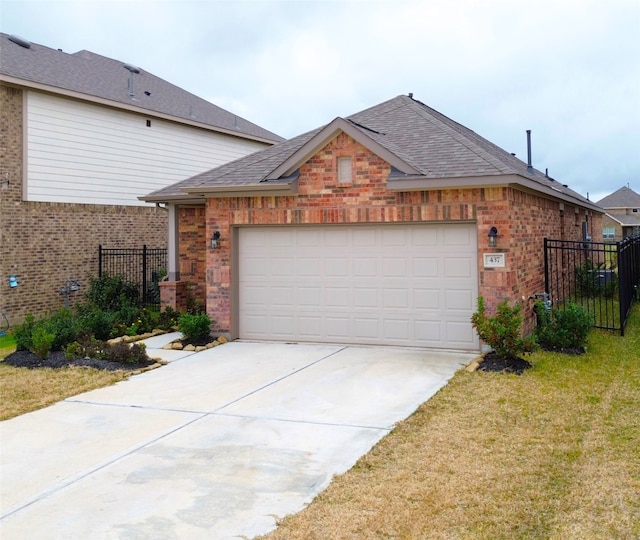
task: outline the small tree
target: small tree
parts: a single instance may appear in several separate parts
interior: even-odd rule
[[[500,303],[497,307],[497,314],[493,317],[486,317],[484,299],[481,295],[477,301],[478,308],[471,318],[472,323],[479,336],[485,343],[493,348],[497,354],[503,357],[512,359],[520,357],[522,354],[532,352],[536,347],[535,337],[522,337],[520,328],[523,320],[520,303],[516,303],[513,307],[509,307],[507,299]]]

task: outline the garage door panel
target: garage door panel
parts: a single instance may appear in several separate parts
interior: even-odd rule
[[[388,257],[384,257],[382,261],[382,269],[384,277],[408,277],[408,273],[407,262],[406,258],[402,257],[396,257],[392,258]]]
[[[239,235],[239,332],[240,338],[397,345],[478,350],[479,344],[470,322],[477,296],[477,254],[475,226],[469,224],[413,225],[280,227],[241,228]]]
[[[326,335],[327,338],[333,338],[334,340],[342,342],[349,338],[351,331],[351,321],[349,317],[326,317],[325,321]]]
[[[352,301],[349,288],[343,287],[326,287],[324,296],[325,300],[325,306],[328,308],[348,308]]]
[[[446,279],[457,278],[471,278],[472,274],[476,267],[475,264],[475,260],[473,265],[469,258],[455,257],[448,257],[444,259],[444,276]]]
[[[454,289],[447,289],[445,292],[445,309],[447,310],[468,312],[469,310],[473,310],[473,296],[471,291],[467,291]]]

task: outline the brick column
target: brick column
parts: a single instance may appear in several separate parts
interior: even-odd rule
[[[187,310],[188,282],[184,281],[163,281],[159,283],[161,304],[161,309],[166,309],[168,306],[177,311],[186,312]]]

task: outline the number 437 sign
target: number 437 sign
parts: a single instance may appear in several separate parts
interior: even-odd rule
[[[506,261],[506,257],[504,253],[484,253],[484,268],[494,268],[505,267]]]

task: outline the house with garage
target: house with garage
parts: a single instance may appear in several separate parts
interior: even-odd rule
[[[562,184],[463,126],[409,96],[402,95],[347,117],[338,117],[322,127],[146,195],[142,200],[169,205],[169,281],[162,284],[163,304],[181,308],[193,273],[186,278],[181,272],[204,260],[199,284],[214,331],[232,338],[404,346],[476,351],[481,347],[470,321],[479,294],[485,297],[489,311],[504,299],[523,302],[527,329],[534,327],[533,296],[544,291],[543,237],[578,240],[601,237],[602,209]],[[194,218],[201,209],[205,219]]]
[[[0,279],[0,308],[15,323],[29,313],[38,315],[65,306],[65,284],[78,282],[71,299],[80,298],[88,274],[97,275],[98,247],[167,247],[167,208],[139,200],[139,196],[268,147],[284,139],[275,134],[178,87],[134,65],[84,50],[71,53],[30,42],[17,36],[0,34]],[[204,208],[193,211],[193,220],[204,220]],[[204,268],[193,267],[194,278],[201,279]]]
[[[618,242],[629,237],[640,237],[640,195],[628,186],[624,186],[596,203],[603,208],[606,212],[603,218],[603,240],[606,242]]]

